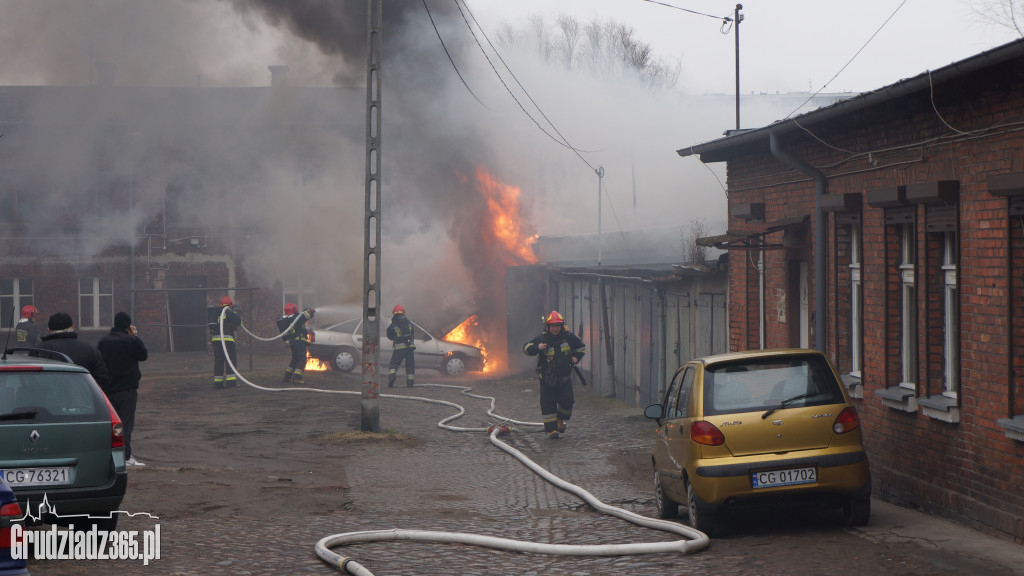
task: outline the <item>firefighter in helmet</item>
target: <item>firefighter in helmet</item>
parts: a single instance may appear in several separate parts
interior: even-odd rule
[[[286,383],[293,381],[297,384],[304,384],[304,368],[306,363],[308,340],[308,331],[306,327],[306,322],[315,316],[315,309],[310,308],[300,312],[296,304],[292,303],[287,303],[284,308],[284,315],[277,322],[278,327],[282,332],[282,338],[289,346],[291,353],[291,360],[285,371],[282,382]]]
[[[226,359],[230,360],[231,366],[237,366],[237,356],[235,340],[235,328],[241,325],[241,318],[233,308],[233,302],[231,298],[225,295],[220,300],[219,305],[207,307],[208,326],[214,351],[214,386],[218,389],[237,386],[237,373],[233,370],[228,370]]]
[[[540,383],[540,404],[545,431],[551,439],[558,438],[566,429],[566,421],[571,418],[574,401],[571,376],[574,366],[581,360],[585,353],[585,345],[579,337],[565,329],[565,320],[559,312],[553,310],[545,318],[546,328],[540,335],[525,343],[523,349],[525,354],[538,357],[537,372]]]
[[[15,334],[16,341],[18,345],[32,347],[36,346],[40,340],[39,330],[34,320],[39,311],[33,305],[29,304],[22,307]]]
[[[393,343],[393,352],[389,365],[389,377],[388,386],[393,387],[397,377],[397,370],[404,360],[406,376],[406,387],[414,387],[415,371],[415,343],[413,333],[415,328],[406,316],[404,306],[396,305],[393,309],[393,318],[386,332],[387,336]]]

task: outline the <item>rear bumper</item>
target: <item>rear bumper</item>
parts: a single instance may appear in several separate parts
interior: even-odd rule
[[[745,461],[741,459],[731,459],[729,464],[715,465],[706,460],[699,463],[691,477],[691,482],[698,495],[707,503],[720,504],[730,500],[799,494],[846,495],[866,496],[870,494],[871,484],[868,460],[865,452],[859,449],[854,451],[811,454],[795,458],[766,460],[752,459]],[[818,476],[817,483],[803,484],[756,489],[752,487],[751,475],[759,471],[789,469],[802,467],[816,467]]]
[[[127,484],[127,472],[122,471],[115,474],[107,484],[101,486],[81,488],[77,487],[68,488],[50,487],[33,488],[24,490],[15,489],[15,495],[23,511],[34,517],[39,515],[39,507],[45,498],[57,517],[68,515],[95,514],[106,514],[111,511],[118,510],[126,492]]]

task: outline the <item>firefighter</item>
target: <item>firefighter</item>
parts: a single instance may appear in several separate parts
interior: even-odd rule
[[[225,347],[227,351],[227,359],[230,359],[231,366],[237,366],[237,356],[235,340],[235,328],[241,325],[241,318],[233,308],[233,300],[228,296],[223,296],[218,306],[211,306],[207,307],[208,324],[214,351],[214,386],[218,389],[237,386],[237,373],[233,370],[228,370],[225,354]],[[221,333],[221,324],[223,328],[223,337]],[[223,314],[223,323],[220,322]]]
[[[404,306],[396,305],[393,309],[393,318],[386,331],[387,336],[393,343],[393,352],[389,365],[389,377],[388,386],[393,388],[397,377],[397,370],[400,364],[405,361],[406,383],[407,388],[414,386],[415,372],[415,342],[413,336],[414,327],[406,316]]]
[[[546,329],[540,335],[525,343],[523,349],[527,355],[538,356],[537,371],[540,386],[540,404],[545,431],[550,439],[555,439],[566,430],[566,421],[571,418],[574,401],[571,377],[574,366],[581,360],[585,353],[585,345],[580,338],[565,329],[563,316],[558,312],[553,311],[545,317]]]
[[[315,316],[315,309],[306,309],[300,313],[296,304],[287,303],[284,308],[284,315],[277,322],[278,327],[283,333],[282,338],[288,345],[291,351],[291,360],[285,371],[282,382],[286,383],[293,381],[297,384],[304,384],[304,367],[306,363],[308,340],[308,330],[304,324]]]
[[[39,343],[40,339],[39,330],[33,320],[39,312],[33,305],[29,304],[22,307],[15,334],[17,344],[21,346],[34,347]]]

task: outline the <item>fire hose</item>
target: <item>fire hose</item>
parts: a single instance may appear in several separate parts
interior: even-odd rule
[[[436,384],[427,384],[423,386],[458,389],[462,394],[479,399],[490,399],[490,407],[486,414],[501,420],[500,424],[487,427],[464,428],[447,424],[467,413],[464,407],[453,402],[416,396],[380,394],[380,397],[421,401],[455,408],[458,412],[439,421],[438,427],[452,431],[487,432],[491,443],[518,460],[549,483],[582,499],[598,512],[617,517],[638,526],[680,535],[684,539],[666,542],[586,545],[539,543],[467,533],[400,529],[361,531],[334,534],[323,538],[316,543],[315,552],[324,562],[354,576],[375,576],[372,572],[352,558],[338,554],[330,548],[358,543],[389,541],[410,541],[466,544],[515,552],[572,556],[617,556],[662,553],[692,554],[709,546],[709,537],[702,532],[677,522],[651,518],[617,507],[606,504],[584,489],[560,478],[534,462],[523,453],[498,438],[512,430],[509,424],[525,426],[543,426],[542,423],[513,420],[495,414],[495,397],[470,394],[470,387]],[[269,388],[256,385],[238,374],[239,379],[253,388],[269,391],[303,391],[355,395],[361,395],[361,391],[329,390],[302,387]],[[230,367],[238,373],[227,354],[225,346],[225,356]],[[224,312],[219,320],[222,338]]]

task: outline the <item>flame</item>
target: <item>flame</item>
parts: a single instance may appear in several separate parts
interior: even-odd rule
[[[318,359],[311,356],[307,349],[307,361],[303,371],[309,372],[314,371],[325,371],[329,369],[328,364]]]
[[[497,369],[499,363],[494,359],[488,357],[487,348],[488,344],[487,340],[487,336],[480,328],[477,315],[472,315],[454,328],[445,335],[444,339],[452,342],[471,345],[481,349],[485,361],[484,366],[484,372],[490,372]]]
[[[477,190],[483,194],[490,220],[490,226],[485,228],[503,251],[511,255],[514,260],[506,264],[535,264],[537,259],[531,248],[539,235],[525,233],[521,224],[520,188],[498,182],[483,166],[478,166],[476,170]]]

